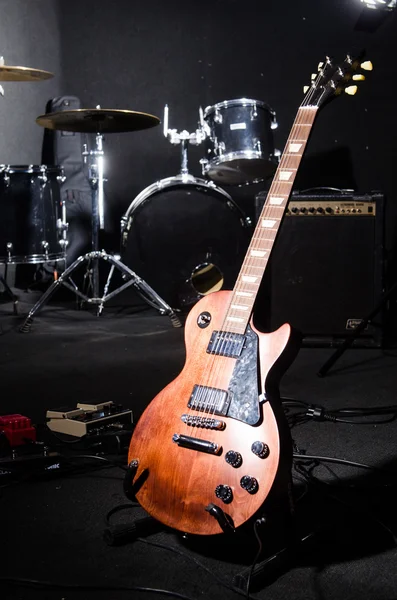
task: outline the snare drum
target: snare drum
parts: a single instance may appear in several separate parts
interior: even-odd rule
[[[241,98],[218,103],[205,109],[203,115],[206,138],[204,142],[206,155],[201,161],[204,175],[219,184],[242,185],[261,182],[269,177],[275,172],[278,161],[275,153],[272,130],[277,127],[275,112],[263,102],[251,99]]]
[[[232,289],[251,237],[251,223],[229,194],[211,182],[188,175],[181,175],[161,180],[147,187],[133,200],[121,221],[122,261],[140,276],[167,302],[174,308],[188,308],[205,295],[222,288]]]
[[[34,165],[20,166],[0,165],[0,263],[41,263],[65,258],[66,240],[65,206],[61,199],[60,184],[62,177],[62,169],[56,166],[52,167]]]

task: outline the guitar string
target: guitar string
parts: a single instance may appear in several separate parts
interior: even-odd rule
[[[206,378],[207,381],[202,383],[197,396],[197,401],[194,405],[200,410],[212,415],[215,413],[217,405],[217,381],[221,381],[221,376],[225,369],[225,361],[221,360],[224,358],[216,355],[222,351],[222,344],[228,343],[220,337],[219,340],[215,345],[214,350],[214,355],[208,357],[207,363]],[[272,195],[277,193],[279,187],[279,183],[276,179],[278,173],[283,169],[288,168],[288,157],[284,158],[287,154],[287,150],[292,139],[296,138],[296,134],[294,130],[302,124],[305,124],[307,112],[299,110],[304,107],[303,102],[299,109],[286,144],[286,148],[283,155],[275,175],[274,181],[268,193],[268,198]],[[260,216],[260,220],[271,217],[277,221],[281,221],[280,217],[268,202],[267,200]],[[234,333],[226,322],[227,316],[234,298],[237,286],[242,291],[244,291],[244,284],[236,285],[220,331],[227,333]],[[240,278],[242,272],[248,272],[254,265],[248,248],[247,254],[243,262],[237,282]],[[260,241],[264,233],[259,229],[258,232]],[[309,136],[308,134],[303,150],[302,157]],[[312,125],[314,121],[315,112],[313,118],[309,124]],[[197,433],[203,434],[205,427]],[[268,258],[267,258],[263,272],[267,266]],[[254,241],[252,238],[249,249]],[[207,388],[214,388],[210,392]],[[275,239],[277,231],[273,234]],[[251,318],[252,309],[249,318]]]
[[[218,390],[217,382],[221,382],[222,377],[227,367],[224,357],[217,355],[223,350],[222,345],[226,345],[227,341],[220,336],[213,349],[213,354],[209,354],[205,366],[205,376],[195,397],[192,410],[205,413],[205,418],[216,413],[218,398]],[[300,110],[311,105],[309,99],[313,93],[309,93],[299,108],[286,143],[284,151],[268,193],[266,201],[258,221],[265,219],[281,221],[284,211],[281,217],[269,202],[270,196],[277,195],[281,183],[276,178],[281,170],[289,168],[287,163],[289,158],[287,151],[292,140],[296,138],[295,130],[302,124],[310,125],[309,133],[303,145],[303,150],[292,181],[291,190],[294,182],[295,176],[301,162],[317,110],[313,110],[313,117],[310,124],[306,122],[307,111]],[[253,239],[258,232],[259,245],[261,248],[265,232],[256,227],[238,276],[220,331],[224,333],[234,333],[233,329],[226,321],[236,294],[236,289],[250,293],[242,280],[242,272],[252,272],[252,267],[255,267],[253,259],[250,255],[251,246],[258,241]],[[259,283],[263,277],[270,255],[268,253]],[[199,428],[196,437],[204,436],[205,427]],[[272,246],[278,231],[278,226],[276,232],[272,232]],[[252,307],[245,330],[252,316]],[[286,209],[288,197],[284,209]],[[210,392],[208,388],[213,388]],[[256,291],[254,301],[256,297]]]
[[[224,371],[225,362],[221,357],[216,355],[222,351],[222,345],[228,343],[220,337],[219,341],[215,345],[214,351],[215,355],[211,357],[213,360],[207,360],[208,367],[207,384],[211,381],[211,385],[206,388],[204,382],[202,383],[195,406],[199,409],[203,410],[207,414],[214,414],[216,410],[217,400],[218,395],[216,391],[218,388],[217,381],[221,380],[222,371]],[[260,219],[267,217],[272,217],[281,220],[271,205],[267,202],[261,214]],[[305,115],[299,110],[287,142],[286,149],[288,145],[295,137],[294,133],[295,126],[301,124]],[[243,263],[240,273],[250,271],[254,265],[248,248],[248,251]],[[284,161],[285,151],[277,171],[278,172],[282,169],[287,167],[288,156]],[[278,185],[276,172],[274,184],[269,190],[268,197],[272,195],[270,190],[275,190],[272,193],[276,194]],[[223,332],[232,332],[225,320],[228,318],[225,316],[221,330]],[[226,312],[227,316],[234,298],[234,292]],[[241,289],[245,285],[239,286],[236,284],[234,291],[238,288]],[[198,436],[203,435],[205,428],[203,427]],[[263,273],[267,265],[268,260],[267,258],[263,271]],[[250,248],[255,241],[251,239]],[[262,231],[258,229],[260,239]],[[209,391],[209,387],[216,388]],[[214,370],[214,365],[219,368]]]

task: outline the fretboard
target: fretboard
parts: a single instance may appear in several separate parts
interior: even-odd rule
[[[296,175],[307,144],[318,108],[314,106],[301,106],[299,109],[268,193],[234,288],[231,302],[225,317],[224,329],[230,331],[238,333],[244,333],[249,321],[260,284],[275,240],[290,197]]]

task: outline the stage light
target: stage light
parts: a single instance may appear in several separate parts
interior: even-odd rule
[[[390,11],[396,8],[397,2],[397,0],[361,0],[361,2],[365,4],[367,8],[373,9],[388,10]]]

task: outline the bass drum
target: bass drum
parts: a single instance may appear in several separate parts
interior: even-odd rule
[[[232,289],[251,237],[251,221],[236,204],[230,195],[213,183],[191,176],[181,175],[160,180],[143,190],[132,202],[121,221],[122,248],[121,253],[123,262],[141,277],[173,308],[188,309],[204,295],[222,288]]]

